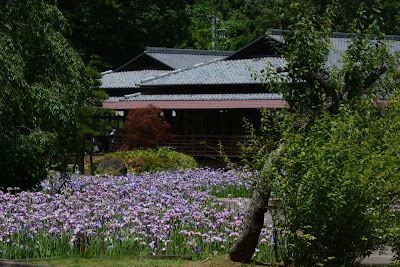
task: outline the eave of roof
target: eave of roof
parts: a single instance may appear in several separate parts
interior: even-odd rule
[[[263,93],[258,92],[238,93],[209,93],[175,94],[153,94],[138,92],[123,96],[111,97],[105,102],[115,102],[138,101],[214,101],[237,100],[241,101],[260,100],[281,100],[283,99],[281,94],[263,92]]]
[[[134,109],[146,107],[149,105],[153,105],[162,109],[178,110],[179,109],[246,109],[269,108],[285,108],[287,103],[283,100],[276,100],[240,100],[208,101],[131,101],[111,102],[107,102],[103,103],[103,108],[110,109],[119,110]]]

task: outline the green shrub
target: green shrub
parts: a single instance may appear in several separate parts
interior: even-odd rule
[[[165,148],[159,148],[158,150],[152,149],[141,149],[126,151],[120,151],[113,153],[107,154],[103,156],[93,157],[94,166],[95,170],[101,162],[113,158],[117,158],[123,161],[127,165],[129,173],[139,173],[147,171],[150,172],[160,171],[164,171],[172,169],[177,169],[196,168],[198,165],[194,158],[184,154]],[[88,160],[86,160],[87,164],[88,169],[90,169],[90,164]]]
[[[386,243],[395,219],[391,206],[393,199],[399,192],[400,170],[400,123],[399,110],[372,108],[341,115],[340,117],[326,116],[316,122],[310,131],[294,134],[289,140],[284,155],[281,159],[281,166],[275,169],[277,183],[273,190],[277,197],[282,198],[281,209],[284,216],[280,216],[283,238],[288,243],[286,260],[297,266],[347,266],[357,262]]]

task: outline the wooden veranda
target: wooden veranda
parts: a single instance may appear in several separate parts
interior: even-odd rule
[[[191,156],[214,157],[219,157],[221,148],[227,156],[231,158],[235,158],[241,156],[242,151],[241,150],[240,143],[246,143],[246,137],[241,135],[233,135],[229,136],[217,135],[174,135],[174,139],[164,146],[173,148],[176,151],[184,153]],[[114,152],[118,150],[121,146],[123,142],[123,135],[119,134],[108,136],[108,152]],[[107,149],[107,146],[104,148]]]

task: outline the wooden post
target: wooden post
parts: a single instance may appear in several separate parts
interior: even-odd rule
[[[79,233],[80,237],[80,243],[81,247],[80,248],[80,252],[81,256],[84,256],[86,252],[86,241],[85,234],[81,232]]]
[[[77,235],[77,239],[76,246],[77,252],[80,253],[80,245],[81,247],[80,243],[81,245],[80,238],[80,231]]]
[[[79,153],[78,165],[80,174],[83,175],[85,174],[84,163],[85,154],[83,150],[80,150]]]
[[[91,171],[91,175],[94,175],[95,173],[93,159],[92,152],[89,153],[90,159],[90,165]]]
[[[275,221],[276,220],[272,219],[272,224],[273,238],[274,246],[273,246],[275,261],[275,263],[277,263],[279,262],[278,245],[278,237],[277,230],[275,226]]]
[[[104,249],[105,251],[104,246],[105,248],[104,239],[104,234],[101,234],[100,239],[100,257],[104,257]]]

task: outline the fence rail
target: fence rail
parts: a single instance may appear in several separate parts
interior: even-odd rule
[[[218,157],[221,148],[228,157],[238,157],[241,155],[241,151],[239,143],[246,143],[246,137],[239,135],[226,136],[216,135],[175,135],[172,141],[164,145],[174,148],[175,151],[181,152],[187,154],[191,156],[197,156]],[[118,150],[121,146],[123,142],[123,135],[116,134],[109,137],[108,146],[110,152],[114,152]]]
[[[245,136],[230,136],[208,135],[176,135],[174,139],[169,145],[177,151],[193,156],[220,156],[219,152],[221,148],[228,157],[239,157],[241,154],[241,150],[239,144],[246,142]]]

